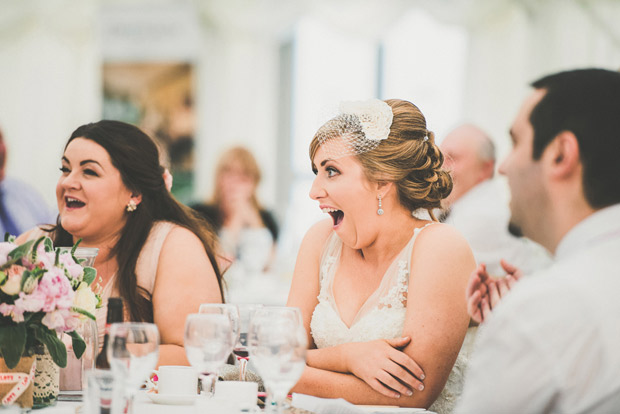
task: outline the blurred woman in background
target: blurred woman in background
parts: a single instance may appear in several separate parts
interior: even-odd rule
[[[214,193],[211,202],[206,204],[198,204],[191,206],[210,222],[218,233],[223,251],[237,267],[242,267],[241,271],[247,273],[258,273],[267,269],[272,262],[278,233],[278,227],[276,221],[270,212],[261,207],[257,199],[256,192],[261,179],[261,174],[258,164],[250,151],[243,147],[233,147],[226,151],[220,159],[216,168]],[[234,271],[226,275],[234,275]]]

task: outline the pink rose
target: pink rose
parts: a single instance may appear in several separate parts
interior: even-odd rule
[[[1,303],[0,306],[0,313],[4,316],[11,316],[14,322],[19,323],[24,321],[23,312],[24,311],[19,309],[13,305],[10,305],[5,303]]]
[[[31,312],[35,312],[42,311],[48,313],[57,310],[67,310],[72,306],[73,300],[74,292],[69,281],[65,275],[63,270],[58,268],[52,268],[45,273],[41,279],[38,285],[31,294],[27,295],[22,292],[19,299],[15,301],[16,307]]]
[[[81,281],[83,274],[83,270],[82,266],[74,261],[70,253],[64,253],[59,256],[59,262],[68,272],[72,279],[76,279]]]
[[[45,295],[38,293],[36,289],[31,294],[20,293],[20,297],[15,302],[15,308],[20,310],[22,312],[40,312],[45,304]]]
[[[23,263],[31,270],[37,267],[41,268],[48,269],[53,267],[55,263],[55,252],[46,252],[44,243],[42,242],[37,246],[36,255],[36,261],[34,262],[32,261],[32,257],[28,256],[23,258]]]
[[[55,311],[47,313],[42,319],[42,323],[50,329],[60,331],[64,331],[66,326],[65,319],[67,318],[71,318],[71,315],[66,311],[59,310],[55,310]]]
[[[10,305],[6,303],[0,303],[0,312],[4,317],[11,315],[12,312],[14,307],[13,305]]]

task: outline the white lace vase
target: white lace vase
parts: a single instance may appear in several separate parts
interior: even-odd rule
[[[35,349],[36,365],[33,394],[33,408],[41,408],[51,406],[56,404],[57,399],[59,392],[59,367],[54,363],[48,350],[45,346],[40,346]]]

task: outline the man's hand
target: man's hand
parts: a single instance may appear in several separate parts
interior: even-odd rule
[[[506,276],[497,278],[490,276],[487,271],[485,264],[481,264],[471,273],[466,289],[467,309],[472,320],[479,324],[488,318],[491,312],[510,291],[514,285],[522,276],[521,270],[503,260],[500,261],[502,267],[506,272]]]

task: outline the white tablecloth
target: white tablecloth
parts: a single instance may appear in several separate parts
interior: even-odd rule
[[[134,408],[134,414],[168,414],[172,412],[175,414],[207,414],[211,413],[215,414],[232,413],[237,412],[229,405],[220,405],[215,401],[202,400],[193,405],[165,405],[152,403],[142,391],[136,397]],[[327,406],[326,404],[337,404],[338,400],[327,400],[306,396],[302,396],[306,403],[299,406],[307,405],[303,408],[319,408],[328,408],[329,412],[334,413],[339,412],[389,414],[433,414],[430,412],[422,409],[408,408],[368,406],[354,406],[343,401],[341,406]],[[69,402],[59,401],[56,406],[38,410],[37,413],[44,414],[83,414],[83,402]],[[346,411],[347,406],[352,408],[355,411]],[[343,410],[337,411],[333,409],[337,407]]]

